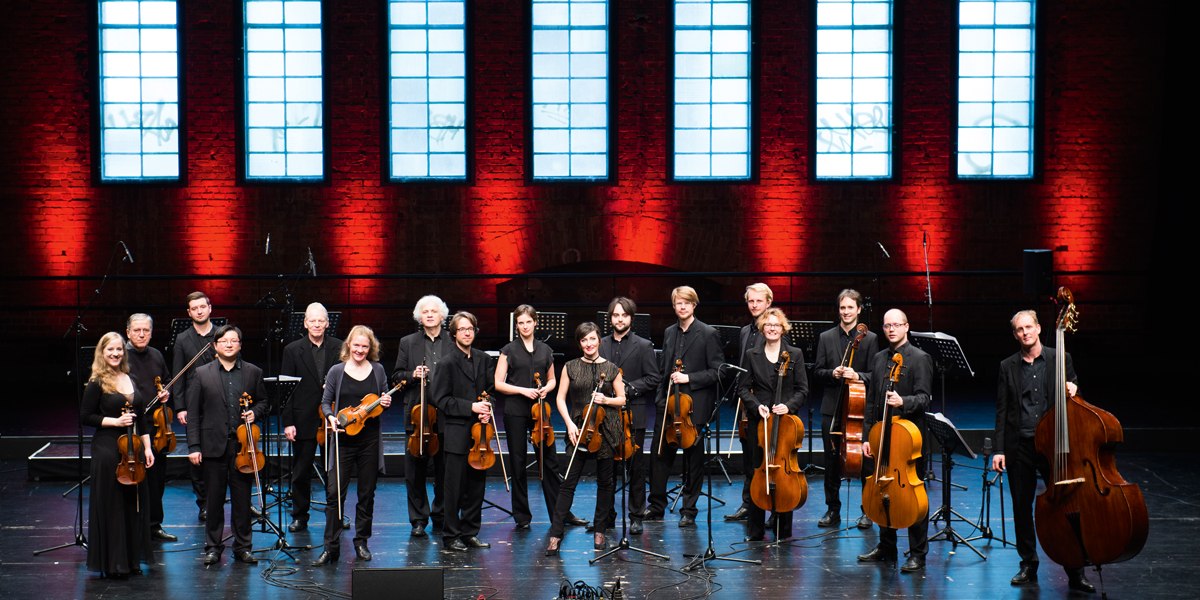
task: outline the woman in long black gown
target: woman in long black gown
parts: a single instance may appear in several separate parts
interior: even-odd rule
[[[95,350],[91,375],[83,395],[80,419],[84,425],[97,428],[92,438],[89,501],[88,547],[87,560],[88,568],[110,578],[122,578],[141,573],[140,562],[150,560],[148,484],[124,485],[118,482],[116,471],[121,455],[118,450],[118,438],[127,432],[130,425],[134,425],[143,442],[145,467],[153,466],[154,458],[144,414],[146,399],[135,396],[135,386],[130,376],[125,354],[125,340],[117,332],[108,332],[101,338]]]

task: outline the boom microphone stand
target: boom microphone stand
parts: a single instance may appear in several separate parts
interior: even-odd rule
[[[629,521],[627,500],[629,492],[628,486],[625,485],[627,481],[629,468],[633,458],[632,456],[627,459],[620,461],[623,463],[621,471],[621,484],[624,490],[621,496],[622,500],[622,535],[618,545],[589,560],[589,564],[593,564],[622,550],[631,550],[638,553],[659,558],[663,560],[669,560],[668,556],[652,552],[642,548],[631,546],[628,537],[628,527]],[[620,447],[617,452],[624,447],[625,439],[624,434],[625,428],[621,427],[622,437]],[[629,409],[627,405],[621,407],[622,418]],[[643,451],[640,446],[636,446],[635,454]]]

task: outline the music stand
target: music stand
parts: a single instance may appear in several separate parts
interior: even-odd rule
[[[264,435],[267,443],[264,443],[265,461],[264,467],[269,466],[270,456],[271,422],[275,421],[277,428],[274,433],[275,443],[275,454],[281,466],[284,453],[282,443],[282,412],[287,405],[300,379],[284,376],[262,378],[268,390],[268,397],[277,400],[271,404],[271,409],[264,424]],[[290,546],[281,527],[269,519],[270,508],[277,508],[279,521],[282,523],[286,494],[283,490],[284,484],[288,479],[281,467],[278,472],[277,490],[273,490],[269,480],[261,494],[275,494],[275,498],[271,504],[266,504],[263,497],[264,510],[255,517],[255,524],[261,525],[260,532],[265,532],[269,530],[278,536],[276,544],[272,547],[251,551],[256,552],[265,552],[279,549],[294,560],[288,549],[312,549],[299,546]]]
[[[538,312],[537,323],[534,332],[534,338],[543,342],[547,342],[552,339],[568,340],[566,326],[567,314],[559,312]],[[517,334],[514,314],[510,312],[509,325],[509,341],[516,339]]]
[[[966,442],[950,420],[940,413],[926,413],[925,418],[926,428],[939,443],[942,457],[942,504],[928,520],[934,523],[943,518],[946,524],[939,531],[929,538],[929,541],[945,540],[951,542],[954,549],[960,544],[964,544],[982,559],[988,559],[966,539],[953,529],[952,520],[956,518],[961,522],[970,523],[972,522],[954,510],[951,505],[953,454],[957,453],[974,460],[976,455]]]
[[[649,339],[652,333],[651,315],[647,313],[634,313],[630,327],[631,331],[642,338]],[[612,333],[611,323],[607,311],[596,311],[596,323],[601,327],[601,338]]]
[[[291,312],[286,326],[283,343],[285,345],[307,334],[304,324],[305,312]],[[325,331],[325,335],[337,337],[337,331],[342,313],[339,311],[328,311],[328,325]]]
[[[789,321],[792,329],[787,333],[789,343],[801,349],[806,360],[805,369],[809,369],[813,363],[808,361],[815,361],[816,349],[820,333],[833,326],[833,321]],[[819,434],[820,430],[813,427],[813,413],[816,402],[806,402],[808,415],[808,426],[806,430],[807,444],[807,453],[806,464],[802,470],[807,474],[818,471],[824,472],[824,467],[813,463],[813,443],[814,433]]]
[[[1015,542],[1008,542],[1006,532],[1004,495],[1003,491],[1004,471],[990,473],[993,452],[990,438],[984,438],[984,444],[982,454],[983,461],[982,476],[982,499],[979,523],[975,524],[980,534],[967,538],[968,542],[980,539],[987,539],[989,547],[991,541],[996,539],[990,526],[991,512],[991,487],[997,487],[1000,491],[1000,503],[1001,535],[999,539],[1001,546],[1016,546]]]
[[[170,325],[170,334],[165,349],[164,347],[163,355],[173,352],[173,346],[178,335],[180,333],[192,326],[192,320],[189,318],[172,318]],[[227,317],[212,317],[208,320],[211,322],[214,329],[220,327],[225,326],[228,322]]]
[[[965,373],[972,377],[975,373],[956,338],[943,332],[910,332],[908,338],[913,345],[929,354],[939,375],[941,391],[941,412],[946,412],[946,373]]]

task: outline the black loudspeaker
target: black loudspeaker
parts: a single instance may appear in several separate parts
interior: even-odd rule
[[[1032,297],[1052,297],[1055,292],[1053,284],[1053,251],[1048,249],[1024,249],[1023,254],[1023,288],[1026,295]]]
[[[355,568],[352,573],[352,582],[351,591],[353,600],[370,600],[383,599],[390,600],[401,597],[407,600],[442,600],[444,592],[444,569],[439,567],[411,567],[409,568]]]

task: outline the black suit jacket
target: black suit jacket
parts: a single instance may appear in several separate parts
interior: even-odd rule
[[[621,344],[622,352],[620,361],[616,361],[614,347],[615,343],[611,335],[605,337],[601,340],[599,352],[600,356],[612,362],[621,370],[627,396],[633,413],[633,429],[645,429],[647,421],[647,409],[658,387],[660,375],[652,343],[630,331]]]
[[[492,358],[484,352],[471,349],[471,360],[467,360],[466,355],[455,346],[447,357],[443,358],[433,376],[432,385],[433,393],[427,397],[439,409],[439,419],[443,424],[442,448],[447,452],[465,455],[471,447],[470,426],[479,420],[477,415],[471,411],[471,406],[482,392],[487,391],[492,395],[495,368]]]
[[[999,369],[996,414],[996,454],[1003,454],[1007,446],[1015,446],[1020,436],[1021,404],[1021,353],[1017,352],[1001,361]],[[1043,345],[1042,355],[1047,362],[1047,382],[1057,381],[1056,362],[1056,349]],[[1078,382],[1071,356],[1068,352],[1065,357],[1067,381]],[[1048,401],[1053,402],[1052,393],[1048,393]]]
[[[679,387],[693,398],[693,423],[699,427],[708,419],[718,398],[718,367],[724,362],[718,334],[715,329],[696,318],[685,336],[680,330],[678,323],[666,328],[664,335],[664,343],[660,370],[662,374],[655,403],[660,408],[665,408],[668,384],[677,358],[682,360],[683,372],[689,375],[689,383]],[[686,341],[681,347],[678,342],[681,334]]]
[[[834,369],[841,365],[843,348],[841,344],[842,331],[839,324],[819,334],[814,371],[815,386],[822,394],[821,415],[833,416],[840,398],[842,389],[841,380],[834,378],[832,374]],[[868,371],[870,359],[879,351],[878,336],[873,332],[868,331],[855,354],[850,366],[857,372]]]
[[[315,439],[321,420],[318,410],[322,399],[322,383],[323,377],[333,365],[339,363],[339,356],[343,341],[335,337],[326,335],[323,343],[325,354],[324,364],[316,366],[311,348],[311,343],[307,335],[290,343],[284,348],[281,374],[302,378],[292,395],[289,405],[282,410],[282,420],[284,427],[293,426],[297,428],[296,439]]]
[[[400,341],[397,359],[391,377],[393,384],[403,380],[410,380],[400,395],[401,405],[406,407],[405,415],[410,408],[419,403],[420,389],[420,381],[412,377],[412,373],[422,362],[425,357],[425,343],[426,335],[423,329],[403,337]],[[446,357],[458,351],[454,341],[444,327],[439,334],[439,338],[445,346],[441,362],[445,362]],[[430,402],[433,379],[437,374],[440,365],[429,360],[427,365],[430,370],[430,379],[426,383],[426,401]],[[442,424],[438,422],[438,428],[440,433]]]
[[[221,458],[225,453],[230,432],[229,419],[220,372],[221,365],[218,359],[196,368],[191,383],[187,389],[187,440],[189,452],[201,452],[204,458]],[[255,415],[255,422],[260,423],[270,410],[260,368],[246,361],[242,361],[243,392],[249,392],[253,400],[252,411]]]
[[[902,397],[903,403],[898,415],[914,423],[925,434],[924,415],[931,401],[932,379],[932,358],[909,341],[896,350],[887,347],[875,354],[870,361],[870,371],[858,373],[867,384],[867,398],[864,431],[868,433],[874,423],[881,420],[889,380],[888,375],[892,363],[891,358],[897,351],[903,356],[903,368],[900,378],[893,390]]]
[[[760,345],[747,351],[741,366],[749,372],[742,377],[739,392],[749,419],[752,423],[760,420],[758,409],[760,405],[770,408],[775,404],[775,392],[779,380],[778,373],[778,364],[772,364],[767,359],[764,346]],[[790,359],[788,370],[783,379],[783,386],[780,393],[780,402],[786,405],[790,414],[796,414],[806,401],[808,393],[808,382],[803,353],[799,348],[783,342],[781,349],[789,353]]]

